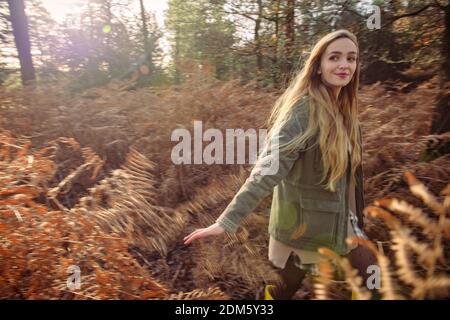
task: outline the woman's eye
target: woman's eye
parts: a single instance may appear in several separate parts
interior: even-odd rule
[[[330,60],[337,61],[338,59],[338,57],[336,56],[332,56],[330,59]]]
[[[350,57],[349,60],[350,61],[354,61],[357,60],[353,57]]]

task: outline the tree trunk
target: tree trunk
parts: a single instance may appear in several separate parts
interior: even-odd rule
[[[287,0],[286,14],[285,29],[285,52],[284,75],[285,79],[289,79],[292,71],[293,65],[292,61],[293,57],[293,50],[295,38],[295,0]]]
[[[279,73],[278,56],[279,34],[279,19],[280,1],[282,0],[278,0],[276,1],[275,10],[275,32],[274,34],[275,38],[273,55],[272,64],[273,65],[272,70],[272,75],[273,83],[275,88],[278,88],[279,80]]]
[[[28,28],[27,18],[25,13],[25,9],[23,0],[8,0],[8,4],[10,13],[13,32],[14,37],[16,46],[18,53],[20,64],[22,84],[25,85],[29,84],[31,81],[35,79],[35,71],[32,60],[30,42]]]
[[[153,48],[151,48],[147,23],[147,17],[146,19],[145,9],[144,5],[143,0],[140,0],[141,19],[142,21],[142,32],[144,40],[144,51],[150,72],[153,71],[153,55],[152,57]]]
[[[262,63],[263,65],[262,59],[261,44],[259,34],[260,27],[262,16],[262,0],[257,0],[258,10],[258,15],[256,20],[255,21],[254,38],[255,44],[256,66],[257,75],[260,76],[262,73]]]
[[[175,73],[174,78],[175,84],[177,85],[181,84],[181,79],[180,62],[180,33],[181,33],[179,25],[176,26],[175,39],[175,43],[174,62]]]
[[[450,132],[450,107],[449,103],[450,93],[447,87],[450,80],[450,44],[448,40],[450,37],[450,5],[441,7],[445,13],[444,18],[445,27],[444,28],[442,52],[443,59],[440,86],[440,93],[438,99],[438,103],[433,118],[431,129],[431,134],[438,134],[446,132]],[[448,142],[439,148],[439,150],[434,150],[432,151],[437,152],[440,154],[446,154],[450,153],[450,142]],[[429,153],[432,150],[428,150]]]
[[[445,13],[445,27],[443,37],[442,56],[444,57],[442,67],[441,81],[440,82],[441,91],[437,108],[435,116],[433,118],[431,133],[441,133],[450,131],[450,124],[449,95],[448,91],[446,87],[450,79],[450,44],[448,40],[450,37],[450,5],[446,5],[443,9]]]

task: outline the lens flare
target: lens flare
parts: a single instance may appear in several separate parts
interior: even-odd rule
[[[106,33],[110,33],[111,31],[111,26],[109,24],[105,24],[102,29],[103,32]]]

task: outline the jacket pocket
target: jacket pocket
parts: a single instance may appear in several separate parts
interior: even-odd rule
[[[300,236],[312,244],[320,246],[325,246],[330,247],[335,243],[339,218],[340,208],[340,202],[338,201],[323,200],[303,198],[300,204],[300,224],[303,230]]]

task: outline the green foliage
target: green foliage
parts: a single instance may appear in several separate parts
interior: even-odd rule
[[[172,55],[174,62],[174,78],[180,77],[179,73],[183,71],[184,64],[187,62],[193,62],[198,67],[203,64],[210,64],[214,66],[214,72],[217,79],[227,79],[232,68],[232,47],[235,43],[234,35],[235,27],[231,21],[227,20],[220,3],[203,0],[199,1],[189,0],[185,1],[177,0],[170,0],[166,18],[166,26],[170,33],[169,39],[172,46]]]
[[[366,22],[374,12],[371,3],[358,1],[250,0],[168,0],[164,30],[157,24],[152,1],[118,0],[81,0],[78,5],[79,13],[73,13],[62,23],[54,21],[41,0],[28,0],[26,6],[33,59],[38,77],[54,76],[61,72],[68,72],[77,78],[79,83],[73,85],[82,89],[103,84],[112,79],[131,79],[136,82],[135,87],[168,83],[179,83],[206,69],[212,78],[223,80],[239,78],[244,82],[256,80],[264,87],[283,87],[302,66],[313,46],[324,34],[339,29],[348,29],[357,35],[361,54],[361,81],[365,84],[393,79],[408,82],[420,82],[424,74],[432,74],[437,71],[445,57],[446,12],[448,5],[429,0],[389,1],[372,1],[381,9],[381,29],[368,29]],[[6,69],[16,70],[19,64],[8,15],[8,7],[5,1],[0,1],[0,58],[5,64],[0,65],[0,79],[5,79]],[[170,59],[165,59],[162,42],[170,44]],[[143,66],[147,66],[150,72],[140,72]],[[146,6],[143,15],[140,7],[141,3]]]

